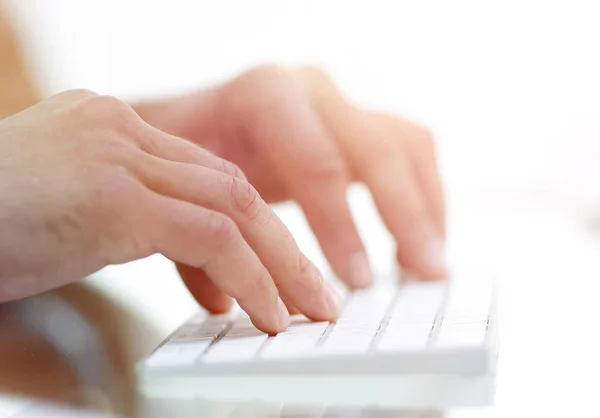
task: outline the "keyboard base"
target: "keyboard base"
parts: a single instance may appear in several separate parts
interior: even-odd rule
[[[342,406],[357,406],[372,405],[385,408],[428,408],[475,407],[489,406],[492,402],[494,395],[495,376],[491,374],[472,376],[442,375],[352,375],[346,374],[342,376],[283,376],[213,376],[209,377],[191,376],[148,376],[140,382],[140,388],[145,398],[206,399],[222,402],[241,402],[256,401],[280,403],[337,405]]]

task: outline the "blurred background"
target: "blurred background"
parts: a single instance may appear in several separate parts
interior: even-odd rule
[[[268,62],[291,66],[311,64],[325,68],[354,103],[403,115],[429,126],[435,134],[449,203],[450,255],[452,263],[476,263],[484,275],[493,270],[499,275],[506,304],[502,306],[503,348],[495,416],[541,411],[588,412],[593,393],[586,382],[598,366],[595,354],[600,347],[591,333],[600,312],[596,302],[600,257],[600,107],[600,7],[594,2],[487,2],[320,1],[234,0],[221,1],[153,0],[7,0],[6,5],[17,32],[27,66],[41,97],[72,88],[85,88],[131,100],[178,93],[224,81],[253,66]],[[159,256],[135,263],[106,269],[85,282],[108,295],[133,317],[131,359],[144,355],[197,307],[175,276],[173,267]],[[388,237],[371,206],[368,194],[357,186],[350,198],[377,271],[385,272],[394,264]],[[283,204],[277,208],[305,251],[325,269],[326,265],[296,206]]]

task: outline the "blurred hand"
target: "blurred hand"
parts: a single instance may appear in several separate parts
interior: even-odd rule
[[[257,327],[267,332],[281,331],[288,325],[289,316],[282,299],[309,317],[318,320],[334,319],[339,309],[337,297],[326,286],[317,270],[300,251],[289,232],[236,166],[187,141],[165,133],[147,124],[126,104],[114,98],[83,91],[70,91],[55,96],[12,117],[0,121],[0,251],[0,302],[32,295],[81,278],[111,264],[118,264],[160,253],[180,264],[180,270],[202,274],[202,293],[194,292],[196,298],[209,309],[225,295],[235,298]]]
[[[172,100],[143,104],[135,108],[145,120],[158,128],[193,141],[241,167],[249,180],[268,203],[292,199],[300,204],[325,254],[337,275],[352,287],[364,287],[371,283],[372,277],[367,257],[353,221],[346,197],[347,187],[351,181],[364,182],[370,190],[384,221],[396,240],[398,260],[403,268],[424,279],[440,278],[445,275],[443,242],[445,237],[443,192],[438,174],[433,138],[425,128],[393,116],[360,110],[347,102],[326,74],[316,69],[287,70],[268,66],[254,69],[216,88]],[[181,272],[186,283],[200,292],[207,279],[201,271],[184,268]],[[226,298],[221,297],[218,305],[227,306]]]

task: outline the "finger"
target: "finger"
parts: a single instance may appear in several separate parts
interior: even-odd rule
[[[313,111],[306,97],[289,76],[275,74],[266,82],[258,84],[262,87],[256,95],[256,99],[240,112],[236,121],[260,148],[266,152],[269,159],[301,207],[324,253],[338,277],[352,287],[363,287],[372,283],[372,275],[366,253],[356,228],[347,200],[348,175],[344,161],[336,146]]]
[[[276,333],[285,329],[289,323],[289,315],[285,306],[279,297],[277,289],[268,271],[242,237],[234,222],[222,214],[189,203],[152,193],[152,198],[145,204],[145,210],[148,214],[147,229],[142,238],[151,242],[156,251],[177,262],[192,267],[204,270],[220,290],[236,299],[241,308],[246,311],[257,328],[269,333]]]
[[[242,180],[208,168],[150,158],[145,163],[139,174],[143,182],[150,188],[158,193],[216,211],[225,215],[236,223],[244,238],[256,253],[270,273],[287,305],[292,305],[307,316],[316,320],[331,320],[336,318],[339,312],[339,300],[333,290],[328,287],[317,269],[301,252],[289,231],[268,205],[262,200],[254,188],[248,183]]]
[[[422,279],[437,279],[445,276],[447,272],[444,260],[444,244],[428,212],[426,203],[418,186],[410,163],[404,154],[396,153],[388,156],[375,157],[366,164],[361,176],[371,191],[376,205],[384,222],[394,237],[397,243],[398,260],[401,266]]]
[[[177,264],[177,269],[183,281],[190,292],[199,304],[212,314],[216,314],[228,312],[231,308],[233,303],[232,299],[224,293],[215,285],[207,274],[201,269],[192,267],[182,264]]]
[[[246,177],[243,172],[238,166],[215,155],[196,144],[182,138],[165,133],[145,123],[143,129],[141,129],[137,139],[139,147],[144,151],[151,155],[164,159],[177,162],[199,165],[211,168],[241,179],[246,180]]]
[[[355,177],[367,184],[384,222],[394,237],[398,247],[397,251],[400,264],[422,278],[435,278],[444,276],[446,272],[443,254],[443,238],[436,227],[436,222],[434,217],[415,174],[414,163],[408,156],[388,124],[374,123],[373,119],[348,103],[330,81],[319,72],[310,71],[300,74],[305,78],[311,78],[310,87],[314,105],[328,128],[345,153]]]
[[[422,191],[428,208],[434,221],[435,225],[440,236],[445,237],[446,233],[445,220],[446,213],[444,194],[439,172],[434,140],[431,134],[424,128],[410,121],[382,114],[373,114],[374,122],[389,126],[394,137],[406,144],[405,149],[410,156],[417,184]]]
[[[290,315],[300,314],[303,313],[290,302],[286,298],[282,297],[282,299],[287,308]]]
[[[383,126],[366,123],[355,132],[362,132],[365,138],[383,138],[380,146],[374,146],[369,149],[357,145],[350,150],[362,150],[362,152],[350,152],[350,160],[358,178],[365,182],[371,193],[381,217],[397,243],[398,260],[401,266],[421,279],[434,279],[444,277],[447,273],[445,263],[444,238],[437,224],[422,188],[418,181],[411,158],[389,130]]]
[[[181,264],[177,264],[177,269],[186,286],[192,295],[199,304],[212,314],[219,314],[229,312],[233,304],[232,299],[221,291],[212,281],[204,271],[200,269],[191,267]],[[288,309],[289,315],[302,313],[283,297],[281,298]]]

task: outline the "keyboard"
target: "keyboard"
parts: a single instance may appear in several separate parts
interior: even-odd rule
[[[149,394],[231,400],[318,403],[349,405],[374,404],[396,407],[434,407],[488,405],[493,400],[496,361],[498,349],[495,311],[496,299],[492,282],[484,280],[429,282],[407,280],[400,282],[382,281],[368,289],[351,292],[336,284],[345,299],[341,315],[336,322],[313,322],[301,315],[294,315],[287,331],[274,335],[268,335],[256,329],[243,311],[236,309],[227,314],[210,316],[200,313],[191,318],[172,334],[139,368],[140,387]]]

